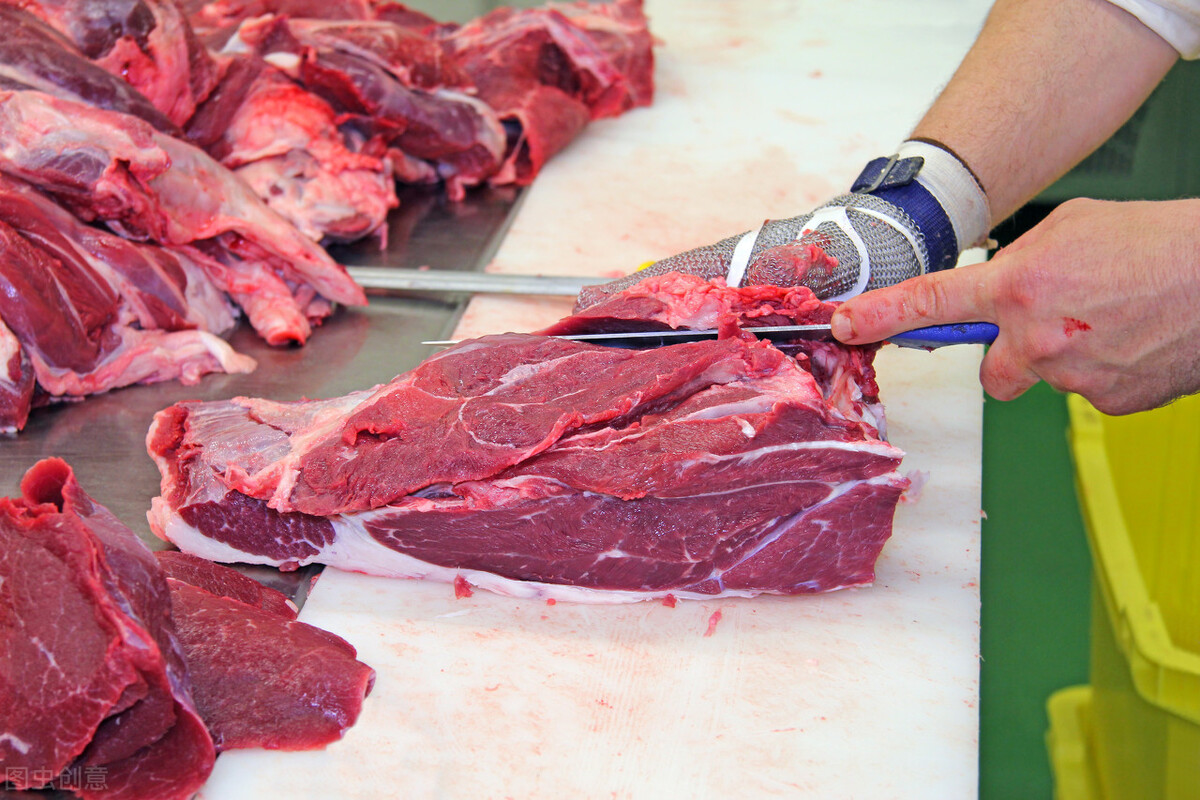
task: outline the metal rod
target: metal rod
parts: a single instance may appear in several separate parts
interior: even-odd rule
[[[606,282],[610,279],[598,277],[505,274],[447,270],[424,270],[381,267],[349,266],[346,270],[365,290],[466,292],[471,293],[576,296],[583,287]]]

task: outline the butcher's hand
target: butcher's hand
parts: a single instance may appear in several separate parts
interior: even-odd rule
[[[852,299],[840,307],[833,318],[835,336],[848,343],[875,342],[902,331],[931,324],[977,321],[997,323],[1001,332],[982,362],[980,378],[985,391],[1000,400],[1014,399],[1041,379],[1059,390],[1080,393],[1104,413],[1119,414],[1154,408],[1200,388],[1200,199],[1153,202],[1111,202],[1076,199],[1062,204],[1044,220],[987,262],[917,278]]]
[[[588,307],[651,276],[679,271],[707,279],[724,278],[729,285],[771,284],[781,286],[807,285],[822,299],[841,300],[866,291],[955,265],[961,249],[980,243],[989,229],[988,204],[982,189],[967,168],[950,151],[927,142],[904,142],[894,155],[871,160],[848,193],[837,197],[806,214],[788,219],[768,220],[760,228],[660,260],[614,282],[585,288],[578,298],[577,308]]]

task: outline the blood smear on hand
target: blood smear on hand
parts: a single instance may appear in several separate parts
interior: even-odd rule
[[[1089,331],[1093,328],[1085,321],[1069,317],[1063,317],[1064,322],[1063,329],[1065,335],[1069,338],[1075,333],[1081,331]]]

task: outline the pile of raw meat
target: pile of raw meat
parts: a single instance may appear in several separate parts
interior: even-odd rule
[[[336,740],[355,722],[374,681],[374,670],[356,660],[354,648],[339,637],[297,621],[295,609],[285,597],[228,568],[176,552],[152,553],[132,532],[80,488],[66,462],[51,458],[35,465],[22,480],[22,498],[0,498],[0,692],[0,779],[16,790],[52,787],[86,798],[187,800],[206,782],[218,752],[236,748],[314,749]]]
[[[222,0],[208,4],[175,0],[0,0],[0,409],[0,432],[23,428],[31,407],[140,382],[176,379],[190,384],[207,372],[248,372],[255,364],[220,340],[242,314],[270,344],[302,343],[337,304],[363,305],[366,295],[321,246],[379,234],[396,197],[395,183],[441,183],[452,200],[480,184],[525,184],[588,123],[652,101],[652,42],[639,0],[548,5],[528,11],[498,10],[466,25],[443,24],[389,0]]]
[[[336,398],[284,403],[252,398],[177,404],[157,414],[147,439],[161,472],[161,491],[150,512],[151,529],[183,550],[215,561],[269,564],[287,569],[314,562],[372,574],[439,579],[509,594],[598,601],[817,592],[872,582],[877,555],[890,534],[895,504],[909,482],[895,471],[903,454],[887,442],[872,364],[875,350],[826,342],[798,342],[780,347],[752,335],[753,326],[828,321],[834,306],[820,301],[806,287],[731,287],[672,273],[649,279],[537,334],[502,334],[460,342],[387,384]],[[609,348],[554,337],[551,333],[721,328],[722,338],[644,350]]]

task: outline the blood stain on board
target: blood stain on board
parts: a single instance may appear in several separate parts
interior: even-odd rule
[[[1084,321],[1076,318],[1068,317],[1063,317],[1063,332],[1069,338],[1077,332],[1086,332],[1092,329],[1090,325]]]
[[[707,630],[704,634],[704,637],[711,637],[715,632],[718,624],[722,617],[722,613],[720,609],[718,609],[709,617]]]
[[[662,604],[667,607],[671,608],[675,608],[677,603],[676,597],[672,594],[668,593],[662,599]]]
[[[467,579],[461,575],[456,575],[453,585],[456,599],[470,598],[473,595],[473,591]]]

